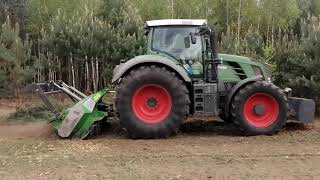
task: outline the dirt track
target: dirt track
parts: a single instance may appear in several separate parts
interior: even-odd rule
[[[198,121],[194,119],[182,127],[179,134],[168,139],[156,140],[130,140],[121,132],[110,132],[98,138],[85,141],[77,140],[63,140],[56,137],[50,126],[44,123],[38,123],[19,125],[4,125],[0,122],[0,164],[0,179],[227,179],[320,179],[320,120],[306,128],[295,126],[287,126],[286,130],[275,136],[241,137],[235,126],[222,123]],[[5,107],[0,105],[0,121],[12,111],[12,107]]]
[[[308,129],[288,130],[275,136],[244,137],[238,136],[236,130],[228,125],[221,123],[200,123],[194,122],[184,126],[179,135],[163,140],[128,140],[126,136],[109,133],[96,139],[86,141],[76,140],[61,140],[55,136],[46,124],[40,124],[5,126],[0,126],[0,179],[112,179],[320,179],[320,123],[316,123]]]

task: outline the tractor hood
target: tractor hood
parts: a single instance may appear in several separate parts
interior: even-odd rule
[[[248,77],[252,77],[257,75],[256,73],[255,75],[254,69],[256,68],[260,69],[261,73],[260,75],[264,75],[263,76],[266,80],[268,79],[270,80],[271,79],[272,71],[272,67],[268,64],[261,62],[257,62],[259,61],[250,58],[241,56],[226,54],[219,54],[219,59],[223,60],[222,61],[222,65],[219,66],[219,73],[223,71],[230,65],[232,65],[232,69],[236,69],[239,68],[244,72],[240,72],[247,76]],[[224,79],[223,76],[222,79]]]
[[[247,64],[250,64],[258,66],[262,65],[262,63],[258,62],[258,61],[247,57],[234,55],[226,54],[220,54],[218,55],[221,60],[224,61],[224,60],[228,61],[239,62]]]

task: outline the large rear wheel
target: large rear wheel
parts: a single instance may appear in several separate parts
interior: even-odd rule
[[[240,128],[243,131],[248,135],[271,135],[276,133],[282,128],[285,123],[288,109],[287,99],[285,95],[280,88],[271,83],[263,81],[259,81],[247,85],[238,92],[235,96],[232,103],[231,108],[231,114],[234,119],[234,121]]]
[[[180,126],[185,120],[188,113],[190,100],[189,99],[188,91],[183,81],[179,79],[175,73],[171,72],[165,68],[153,65],[151,66],[143,66],[130,72],[129,74],[124,77],[118,87],[116,99],[116,112],[121,124],[128,132],[132,138],[159,138],[166,137],[178,131]]]

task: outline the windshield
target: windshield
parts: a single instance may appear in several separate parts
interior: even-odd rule
[[[157,51],[166,53],[171,55],[178,59],[182,60],[185,62],[193,64],[193,63],[197,62],[201,62],[202,58],[202,53],[201,36],[196,36],[197,40],[196,44],[192,44],[190,38],[190,33],[193,32],[195,33],[196,29],[195,27],[175,27],[169,26],[171,27],[158,27],[154,29],[152,45],[152,48]]]

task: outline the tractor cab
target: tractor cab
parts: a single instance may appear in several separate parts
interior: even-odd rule
[[[208,82],[212,82],[217,81],[216,60],[217,58],[214,43],[214,34],[208,26],[206,20],[188,20],[180,19],[174,20],[161,20],[147,21],[145,27],[146,33],[148,36],[148,54],[156,54],[164,56],[174,60],[183,65],[183,66],[191,77],[195,80],[204,80]]]

